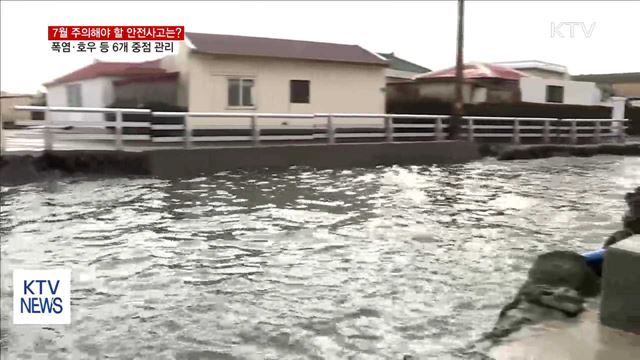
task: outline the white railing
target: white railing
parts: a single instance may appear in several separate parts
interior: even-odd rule
[[[603,137],[617,137],[620,142],[625,142],[626,119],[571,119],[502,117],[465,117],[466,123],[460,127],[466,130],[460,136],[472,141],[476,138],[488,138],[511,137],[514,144],[520,144],[522,138],[541,138],[544,144],[550,143],[552,138],[568,138],[571,144],[577,144],[580,138],[590,138],[596,143],[600,143]],[[512,130],[509,132],[477,132],[484,129],[493,130]],[[482,124],[489,121],[494,122],[508,122],[508,125]],[[524,122],[538,124],[536,125],[520,125]],[[540,132],[523,131],[524,130],[537,130]],[[578,123],[588,123],[588,125],[578,125]],[[580,130],[589,130],[587,132]]]
[[[124,150],[124,141],[138,141],[153,147],[176,146],[193,149],[195,144],[226,146],[248,144],[255,146],[283,141],[290,143],[323,143],[375,141],[382,142],[442,140],[446,138],[449,116],[443,115],[329,113],[303,114],[200,112],[153,112],[147,109],[91,108],[24,106],[15,106],[16,110],[44,113],[44,120],[17,121],[16,125],[41,126],[43,130],[44,150],[52,150],[55,140],[113,140],[115,150]],[[469,141],[493,139],[509,139],[517,145],[525,138],[540,139],[540,143],[550,143],[553,138],[565,138],[572,144],[578,143],[580,138],[591,138],[593,142],[599,142],[606,137],[615,137],[623,143],[626,119],[567,119],[500,117],[463,117],[459,137]],[[65,120],[54,120],[51,113],[92,113],[115,114],[115,121]],[[54,133],[54,127],[71,126],[78,128],[102,127],[102,133]],[[148,115],[149,121],[123,121],[123,114]],[[123,128],[144,128],[147,134],[123,134]],[[174,118],[179,122],[172,124],[159,124],[155,121],[163,118]],[[114,130],[113,134],[103,131],[111,126]],[[172,134],[153,134],[168,131]]]

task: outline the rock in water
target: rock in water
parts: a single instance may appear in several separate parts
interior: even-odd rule
[[[629,209],[628,210],[623,217],[623,225],[625,229],[629,229],[635,234],[640,233],[640,187],[637,187],[634,192],[625,194],[625,200]]]
[[[514,300],[502,309],[497,322],[492,331],[485,336],[486,339],[496,340],[509,335],[527,324],[532,324],[551,319],[564,319],[577,316],[584,310],[585,297],[596,296],[599,292],[599,278],[588,266],[583,256],[574,252],[566,251],[555,251],[538,256],[530,270],[528,279],[519,290]]]
[[[615,232],[607,238],[607,239],[603,245],[604,249],[620,241],[632,236],[634,234],[631,230],[627,229],[623,229]]]
[[[625,200],[629,209],[625,213],[622,220],[623,224],[623,229],[615,232],[606,240],[603,246],[606,248],[635,234],[640,234],[640,187],[637,187],[634,191],[625,195]]]
[[[599,280],[595,273],[590,269],[582,255],[571,251],[553,251],[539,256],[534,263],[528,274],[528,280],[522,288],[526,288],[528,282],[532,285],[544,285],[550,287],[562,287],[572,289],[576,291],[582,296],[596,296],[599,292]]]

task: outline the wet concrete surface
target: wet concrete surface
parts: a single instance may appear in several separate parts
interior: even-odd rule
[[[511,340],[492,349],[488,354],[497,360],[516,360],[520,359],[541,360],[566,360],[570,359],[583,360],[637,360],[640,356],[640,336],[601,325],[599,321],[599,315],[597,310],[588,310],[573,322],[559,321],[551,321],[534,326]]]

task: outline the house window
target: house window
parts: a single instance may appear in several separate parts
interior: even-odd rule
[[[66,86],[67,105],[70,107],[81,107],[82,105],[81,89],[81,85],[79,84],[72,84]]]
[[[564,95],[564,88],[561,86],[555,86],[549,85],[547,86],[546,87],[546,102],[559,103],[563,103]]]
[[[254,106],[253,98],[253,94],[254,80],[250,79],[230,78],[228,81],[228,106]]]
[[[290,103],[310,103],[310,81],[306,80],[290,80]]]

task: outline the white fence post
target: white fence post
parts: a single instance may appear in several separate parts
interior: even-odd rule
[[[438,117],[437,119],[436,117],[435,130],[435,139],[438,140],[443,140],[444,136],[443,130],[442,119],[443,118]]]
[[[384,118],[385,134],[386,142],[393,142],[393,123],[391,118],[387,116],[387,117]]]
[[[515,118],[514,117],[513,130],[513,143],[516,144],[520,144],[520,134],[519,119]]]
[[[119,111],[116,111],[115,132],[115,142],[116,150],[123,150],[123,138],[122,140],[123,130],[122,125],[123,119],[123,115],[121,110],[117,110]]]
[[[573,144],[577,144],[577,132],[576,121],[572,119],[570,123],[570,143]]]
[[[474,122],[473,118],[468,118],[467,125],[467,141],[472,142],[474,141]]]
[[[612,103],[612,108],[611,119],[615,122],[617,126],[615,127],[617,132],[619,142],[625,142],[625,133],[624,124],[622,120],[625,118],[625,113],[626,97],[611,97]]]
[[[251,118],[251,132],[252,142],[254,146],[258,146],[260,142],[259,135],[260,137],[260,130],[258,126],[258,116],[257,114],[253,114]]]
[[[625,123],[623,120],[619,120],[618,122],[617,120],[618,126],[619,143],[625,143],[626,139]]]
[[[6,150],[6,144],[5,133],[3,124],[4,124],[1,119],[0,122],[0,154],[3,154]]]
[[[330,114],[327,117],[327,133],[328,143],[330,144],[334,144],[335,142],[335,130],[333,124],[333,116],[334,115]]]
[[[43,128],[44,136],[44,147],[46,151],[51,151],[53,148],[53,140],[54,142],[53,136],[52,127],[51,129],[52,121],[51,114],[49,110],[49,107],[47,106],[45,111],[44,112],[44,130]]]
[[[192,128],[190,119],[188,115],[188,113],[185,113],[183,120],[184,124],[184,134],[185,148],[188,149],[192,149]]]
[[[601,127],[600,120],[595,121],[594,138],[595,143],[601,143]]]
[[[543,140],[544,144],[549,144],[550,142],[550,127],[549,120],[545,120],[544,122],[543,133]]]

